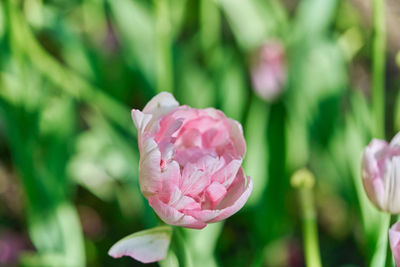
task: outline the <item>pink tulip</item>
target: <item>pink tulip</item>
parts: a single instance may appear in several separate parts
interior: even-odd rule
[[[139,181],[141,190],[159,217],[167,224],[199,229],[204,228],[209,223],[220,221],[237,212],[246,202],[252,190],[252,181],[250,177],[246,178],[241,167],[246,148],[241,125],[236,121],[228,118],[220,111],[212,108],[202,109],[196,109],[186,106],[180,106],[171,94],[163,92],[154,97],[145,107],[142,111],[132,109],[132,117],[137,129],[140,154],[139,171]]]
[[[391,250],[395,260],[396,266],[400,266],[400,222],[396,222],[389,230],[389,238]]]
[[[286,78],[286,69],[285,62],[284,49],[282,45],[277,41],[273,41],[262,46],[258,53],[255,64],[253,66],[251,72],[251,78],[253,86],[255,93],[265,100],[273,100],[278,97],[281,93],[283,89]]]
[[[383,140],[373,139],[363,152],[362,165],[362,174],[364,187],[369,198],[376,207],[384,211],[394,214],[400,213],[400,134],[397,134],[393,139],[390,144]]]

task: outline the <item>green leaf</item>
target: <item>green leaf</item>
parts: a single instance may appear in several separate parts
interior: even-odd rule
[[[154,19],[149,9],[144,5],[137,1],[125,0],[112,0],[107,2],[109,2],[115,23],[122,38],[124,51],[125,50],[128,56],[127,59],[128,64],[136,64],[149,82],[151,83],[155,81],[155,53],[156,49],[155,44],[155,26]]]

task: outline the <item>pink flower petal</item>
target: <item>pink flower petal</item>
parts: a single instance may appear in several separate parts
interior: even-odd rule
[[[145,130],[146,127],[152,118],[152,115],[150,114],[146,114],[138,110],[133,109],[131,112],[132,118],[137,129],[139,139],[143,134]],[[139,144],[140,146],[140,141]]]
[[[207,223],[216,222],[224,219],[230,216],[235,213],[242,208],[250,195],[253,187],[253,183],[250,177],[247,177],[248,181],[245,187],[245,178],[243,172],[240,170],[238,174],[238,179],[231,187],[228,191],[225,197],[216,208],[215,210],[188,211],[185,211],[186,214],[190,215],[199,220]]]
[[[217,158],[209,156],[205,156],[197,160],[195,164],[190,163],[186,164],[182,172],[181,189],[185,195],[189,195],[194,197],[200,194],[211,182],[212,175],[221,168],[224,164],[224,158]]]
[[[233,141],[234,146],[239,156],[242,158],[244,157],[246,150],[246,144],[243,136],[243,132],[242,127],[240,123],[232,119],[228,119],[229,122],[231,126],[231,137]]]
[[[392,139],[390,143],[390,147],[395,148],[396,148],[400,147],[400,132],[396,134]],[[383,141],[384,142],[386,143],[387,142]]]
[[[143,231],[138,232],[124,238],[112,246],[108,253],[111,257],[118,258],[124,256],[129,256],[143,263],[147,263],[154,262],[161,260],[165,258],[168,250],[171,238],[172,232],[172,228],[168,226],[162,226]]]
[[[161,219],[167,224],[197,229],[203,229],[207,224],[202,221],[198,220],[191,216],[178,211],[167,204],[163,203],[161,200],[156,197],[151,197],[148,199],[150,205]]]
[[[161,115],[167,113],[173,109],[178,107],[180,105],[179,104],[171,94],[167,92],[161,92],[150,100],[146,105],[143,110],[144,113],[150,114],[154,115],[155,118],[157,118]]]
[[[362,170],[363,184],[368,197],[374,205],[381,209],[384,209],[385,203],[385,191],[383,178],[384,174],[380,161],[382,161],[385,152],[389,146],[385,141],[377,139],[373,139],[370,143],[364,150],[362,158]]]
[[[210,150],[200,148],[198,147],[190,147],[192,148],[180,149],[176,150],[175,157],[175,158],[179,163],[181,166],[185,166],[190,163],[195,164],[199,158],[202,158],[206,156],[214,157],[214,158],[218,157],[217,153],[213,150],[209,149]]]
[[[161,158],[161,154],[155,141],[151,138],[147,138],[142,145],[140,152],[139,173],[139,181],[141,190],[143,194],[147,197],[156,193],[160,191],[161,187],[162,179],[160,164]]]
[[[396,266],[400,266],[400,222],[396,222],[389,230],[389,238],[391,250],[395,260]]]
[[[225,196],[227,192],[226,187],[217,182],[214,182],[210,185],[209,185],[205,191],[205,193],[207,200],[209,200],[210,203],[209,204],[211,209],[215,208]]]
[[[212,180],[218,182],[226,187],[229,187],[232,183],[236,177],[239,170],[241,166],[242,160],[232,160],[230,163],[222,168],[213,175]]]

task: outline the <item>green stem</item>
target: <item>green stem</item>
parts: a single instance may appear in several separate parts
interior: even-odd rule
[[[318,235],[316,212],[314,204],[313,188],[314,184],[314,177],[312,173],[305,169],[296,172],[292,177],[291,181],[292,185],[298,188],[301,207],[302,217],[303,245],[304,245],[306,266],[311,267],[322,267],[321,262],[319,250]]]
[[[388,267],[393,267],[394,265],[394,261],[393,257],[392,252],[389,245],[385,245],[387,246],[386,257],[386,262],[385,266]],[[392,225],[397,222],[397,215],[390,215],[390,222],[388,226],[386,227],[388,228]],[[388,236],[388,229],[386,232],[386,236]]]
[[[390,226],[390,215],[385,213],[382,213],[380,224],[380,228],[378,230],[375,247],[374,246],[374,251],[372,251],[372,257],[369,264],[370,267],[379,266],[384,266],[386,261],[387,252],[388,248],[390,249],[388,245],[388,230]]]
[[[156,62],[157,72],[157,92],[166,91],[173,92],[173,75],[172,52],[172,38],[171,23],[169,15],[169,6],[167,0],[154,0],[155,9],[156,31]]]
[[[372,0],[373,16],[373,32],[372,71],[372,107],[374,122],[374,133],[376,137],[383,138],[385,137],[385,66],[386,44],[385,15],[384,4],[384,0]]]
[[[193,266],[191,256],[187,247],[185,243],[185,240],[183,230],[181,227],[174,227],[172,243],[171,245],[174,252],[178,260],[179,266],[182,267],[191,267]]]

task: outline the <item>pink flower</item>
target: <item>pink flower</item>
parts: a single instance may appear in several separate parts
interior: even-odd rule
[[[246,148],[241,125],[236,121],[228,118],[220,111],[212,108],[202,109],[196,109],[186,106],[180,106],[171,94],[163,92],[154,97],[145,107],[142,112],[138,110],[132,110],[132,117],[137,129],[140,154],[139,171],[139,181],[141,190],[159,217],[167,224],[199,229],[204,228],[209,223],[220,221],[237,212],[246,202],[252,190],[252,183],[250,176],[246,178],[241,167]]]
[[[395,260],[396,266],[400,266],[400,222],[396,222],[389,230],[389,238],[391,250]]]
[[[384,211],[394,214],[400,213],[400,134],[397,134],[393,139],[390,144],[383,140],[373,139],[363,152],[362,163],[362,174],[364,187],[369,198],[376,207]]]
[[[284,54],[284,48],[279,42],[275,41],[266,44],[262,46],[258,53],[256,61],[252,68],[251,73],[251,78],[254,89],[257,95],[258,95],[265,100],[274,100],[277,96],[281,94],[284,84],[286,80],[286,70]]]

